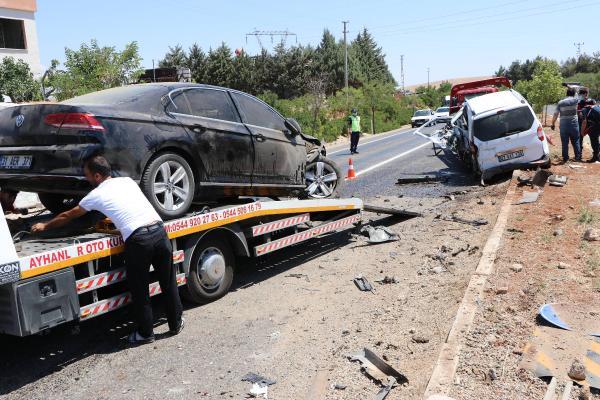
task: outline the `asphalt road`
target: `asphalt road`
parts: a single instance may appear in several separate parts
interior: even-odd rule
[[[445,192],[458,190],[457,186],[471,185],[475,182],[463,165],[453,154],[447,154],[435,155],[431,144],[427,139],[413,133],[416,129],[409,128],[394,131],[384,134],[375,136],[360,142],[358,148],[359,154],[351,155],[348,146],[338,146],[328,149],[328,157],[336,161],[343,174],[347,173],[349,159],[352,159],[357,178],[346,182],[340,194],[343,198],[350,196],[365,198],[377,196],[400,194],[415,196],[439,196]],[[399,187],[396,183],[401,176],[419,175],[424,174],[446,174],[449,178],[445,185],[406,185]],[[423,129],[424,133],[431,132],[436,128],[432,127]]]

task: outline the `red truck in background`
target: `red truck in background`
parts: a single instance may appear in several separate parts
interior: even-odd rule
[[[450,113],[451,115],[459,111],[465,99],[469,99],[478,96],[499,91],[498,86],[503,86],[507,88],[512,88],[512,85],[509,79],[505,77],[496,77],[487,79],[453,85],[451,89],[450,100]]]

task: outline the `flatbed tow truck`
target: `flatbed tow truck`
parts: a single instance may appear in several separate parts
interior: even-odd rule
[[[45,239],[28,235],[11,234],[4,213],[0,210],[0,333],[18,336],[26,336],[42,332],[59,325],[73,321],[85,321],[124,307],[132,300],[126,288],[126,275],[122,253],[124,249],[123,239],[117,231],[92,229],[84,233]],[[226,295],[232,283],[236,257],[260,257],[325,234],[349,229],[360,225],[363,203],[359,198],[346,199],[262,201],[251,198],[247,203],[224,206],[210,210],[205,208],[182,218],[165,222],[164,227],[173,246],[173,259],[177,269],[177,281],[185,298],[200,305]],[[157,281],[149,286],[151,296],[159,294],[160,288]]]

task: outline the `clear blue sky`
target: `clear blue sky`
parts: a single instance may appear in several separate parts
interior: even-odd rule
[[[405,85],[427,82],[427,67],[432,81],[456,77],[487,75],[516,59],[522,60],[540,55],[563,60],[576,54],[574,42],[585,42],[581,49],[589,54],[600,49],[600,38],[597,27],[600,10],[600,0],[591,0],[583,3],[551,0],[513,1],[494,0],[486,1],[451,1],[447,0],[415,1],[388,0],[372,1],[305,0],[301,1],[247,0],[232,1],[156,0],[104,0],[100,1],[78,0],[38,0],[37,24],[42,64],[47,67],[53,58],[63,60],[65,47],[78,48],[80,44],[94,38],[103,46],[114,46],[121,50],[126,42],[138,41],[145,67],[152,67],[152,59],[161,59],[170,46],[180,44],[186,48],[196,41],[205,50],[225,42],[233,49],[243,47],[250,55],[260,50],[256,39],[250,36],[246,44],[245,34],[254,30],[287,30],[297,34],[298,43],[317,45],[324,29],[328,28],[338,38],[342,37],[342,20],[349,20],[350,40],[364,27],[370,30],[387,56],[387,61],[396,79],[400,82],[400,54],[405,56]],[[271,46],[270,38],[263,38],[264,44]],[[590,22],[580,23],[587,16]],[[287,43],[295,43],[293,36]]]

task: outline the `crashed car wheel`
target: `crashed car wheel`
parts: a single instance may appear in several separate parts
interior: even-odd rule
[[[165,153],[153,159],[146,168],[140,183],[142,190],[152,205],[163,219],[170,219],[182,217],[187,212],[193,201],[195,192],[195,182],[193,172],[187,161],[182,157],[176,154],[170,153]]]
[[[58,214],[63,212],[69,210],[78,205],[82,198],[77,196],[66,197],[66,196],[62,194],[44,193],[38,193],[38,196],[43,206],[49,211],[55,214]]]
[[[306,180],[306,186],[305,193],[306,197],[318,199],[323,198],[334,197],[339,191],[343,183],[343,177],[338,167],[335,162],[325,157],[319,157],[318,159],[310,163],[306,166],[306,172],[305,176]]]
[[[204,304],[215,300],[223,296],[228,292],[233,280],[235,259],[229,243],[221,238],[212,238],[200,242],[195,248],[193,254],[187,281],[187,286],[184,292],[185,298],[195,303]]]

